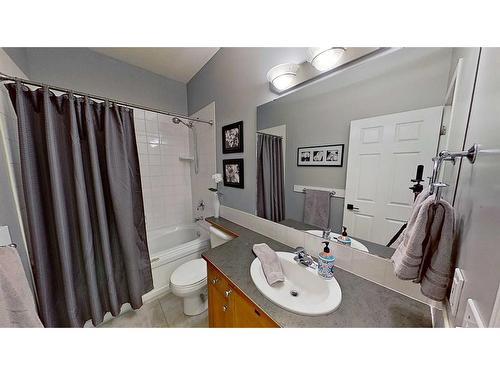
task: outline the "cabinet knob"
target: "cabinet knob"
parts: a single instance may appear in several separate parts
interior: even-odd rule
[[[211,282],[214,286],[216,284],[220,281],[219,280],[217,277],[213,279],[212,278]]]
[[[228,289],[230,290],[226,290],[224,293],[225,297],[228,298],[229,298],[230,294],[231,296],[232,290]]]
[[[226,312],[228,310],[228,306],[227,305],[223,305],[222,308],[223,312]]]

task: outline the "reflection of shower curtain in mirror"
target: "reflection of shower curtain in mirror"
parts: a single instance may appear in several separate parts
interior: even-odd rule
[[[281,137],[259,133],[257,136],[257,216],[276,222],[282,221],[285,217],[284,186],[284,169],[282,139]]]

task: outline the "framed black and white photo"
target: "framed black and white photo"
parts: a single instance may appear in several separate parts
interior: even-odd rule
[[[335,145],[327,145],[319,146],[299,147],[297,150],[297,166],[312,166],[335,167],[342,167],[343,163],[343,154],[344,144],[339,144]]]
[[[223,154],[232,153],[243,153],[243,120],[235,123],[228,125],[222,127],[222,136]]]
[[[224,159],[223,162],[223,174],[224,186],[239,188],[244,189],[244,178],[243,159]]]

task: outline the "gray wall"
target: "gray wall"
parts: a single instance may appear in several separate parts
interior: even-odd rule
[[[475,164],[472,165],[466,161],[462,162],[458,180],[455,204],[457,219],[458,266],[464,270],[465,282],[459,305],[459,310],[456,321],[461,324],[468,297],[476,300],[478,308],[485,324],[489,322],[500,281],[500,253],[499,249],[500,237],[500,122],[500,76],[499,72],[500,62],[500,48],[486,48],[481,51],[479,67],[465,145],[480,143],[483,150],[493,149],[498,151],[492,154],[480,153]]]
[[[256,107],[278,96],[270,91],[266,78],[266,74],[271,67],[284,62],[301,62],[305,60],[305,48],[222,48],[214,56],[190,81],[187,86],[188,96],[188,107],[189,113],[193,113],[215,100],[217,128],[216,142],[217,150],[217,170],[222,172],[222,159],[244,157],[245,183],[245,188],[241,189],[226,187],[222,188],[223,195],[222,204],[255,214],[256,198],[256,146],[255,142],[256,122]],[[244,125],[244,154],[222,154],[221,137],[221,127],[243,119]]]
[[[257,130],[284,124],[287,126],[287,146],[285,188],[286,218],[302,220],[304,195],[293,191],[293,185],[305,185],[345,189],[347,165],[348,144],[351,120],[435,106],[442,105],[447,89],[451,58],[451,49],[428,49],[428,53],[412,60],[403,62],[399,67],[378,72],[372,77],[358,81],[356,79],[366,67],[355,68],[343,73],[345,82],[356,82],[352,84],[337,87],[336,77],[329,78],[332,91],[326,91],[327,83],[322,83],[323,87],[320,94],[315,95],[318,89],[313,85],[280,99],[258,107],[257,112]],[[329,144],[345,144],[343,167],[296,167],[297,147],[323,145]],[[331,222],[335,230],[340,228],[343,215],[343,199],[332,200],[332,215]]]
[[[187,90],[185,84],[147,71],[142,69],[95,52],[87,48],[4,48],[5,52],[26,72],[30,79],[94,94],[157,108],[185,114],[187,113]]]

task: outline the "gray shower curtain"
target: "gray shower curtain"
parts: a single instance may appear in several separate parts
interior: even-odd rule
[[[276,222],[282,221],[285,217],[284,188],[284,179],[282,138],[266,134],[258,133],[257,136],[257,216]]]
[[[80,327],[91,318],[94,324],[100,324],[106,311],[118,315],[122,304],[129,302],[135,310],[143,304],[141,296],[153,288],[149,255],[147,245],[139,166],[132,110],[109,103],[98,103],[86,98],[76,98],[72,94],[57,96],[44,87],[33,91],[18,82],[6,85],[18,119],[22,183],[26,207],[27,226],[30,255],[37,291],[40,318],[46,327]]]

